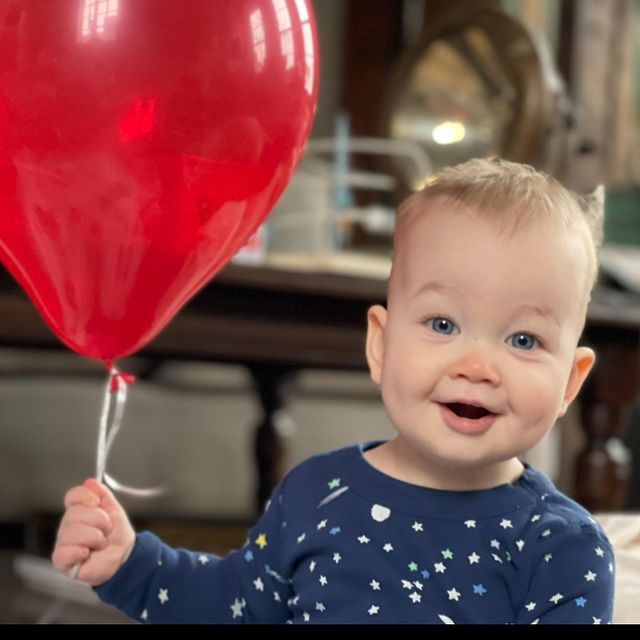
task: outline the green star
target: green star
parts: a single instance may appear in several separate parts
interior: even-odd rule
[[[341,479],[339,478],[335,478],[329,482],[328,485],[329,489],[336,489],[340,487]]]
[[[453,559],[453,555],[452,551],[448,548],[446,549],[441,551],[441,553],[443,557],[443,559],[447,559],[449,560]]]
[[[418,570],[418,565],[414,562],[410,562],[412,563],[409,563],[408,567],[410,571],[414,572]]]

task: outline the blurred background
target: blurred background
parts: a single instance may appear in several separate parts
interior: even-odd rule
[[[244,541],[244,533],[281,475],[307,456],[358,441],[388,438],[394,433],[364,366],[365,309],[384,300],[395,205],[437,168],[473,157],[499,155],[543,168],[583,195],[602,183],[606,186],[606,219],[601,280],[590,309],[584,339],[599,352],[597,367],[575,410],[528,457],[567,493],[598,514],[640,511],[640,149],[638,145],[640,97],[640,0],[314,0],[321,53],[320,103],[312,137],[297,173],[269,219],[236,259],[137,357],[119,364],[139,377],[130,390],[122,433],[110,457],[108,472],[128,485],[163,485],[166,493],[155,499],[122,498],[137,525],[150,528],[174,544],[221,552]],[[0,275],[0,622],[34,621],[47,600],[40,594],[67,589],[46,576],[46,565],[15,563],[15,557],[48,556],[66,490],[94,473],[98,417],[105,379],[102,366],[68,352],[47,329],[24,294],[4,271]],[[66,620],[91,621],[119,619],[94,605],[90,597],[71,593]]]

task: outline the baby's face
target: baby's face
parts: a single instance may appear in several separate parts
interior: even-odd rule
[[[582,244],[564,232],[535,225],[509,234],[493,222],[466,211],[453,211],[446,202],[419,216],[401,233],[398,258],[390,287],[388,313],[379,308],[382,353],[379,364],[372,363],[372,378],[381,385],[385,406],[401,437],[415,452],[441,464],[455,464],[481,471],[516,457],[540,441],[575,396],[592,363],[592,353],[586,348],[575,349],[584,318],[587,260]]]

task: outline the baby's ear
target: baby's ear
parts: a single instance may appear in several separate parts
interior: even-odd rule
[[[595,354],[593,350],[587,347],[581,346],[576,349],[572,367],[565,391],[564,397],[559,412],[558,417],[564,416],[569,406],[573,401],[579,392],[595,362]]]
[[[583,195],[577,195],[577,199],[583,211],[592,233],[598,250],[601,248],[604,234],[605,193],[604,185],[599,185],[594,191],[589,194]]]
[[[368,312],[368,326],[366,344],[366,355],[370,371],[371,378],[374,383],[379,385],[381,381],[382,370],[384,354],[384,331],[386,323],[387,311],[382,305],[375,305],[370,308]]]

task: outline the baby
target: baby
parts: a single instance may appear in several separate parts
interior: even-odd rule
[[[473,160],[439,172],[424,190],[413,195],[399,208],[387,305],[369,309],[366,352],[372,379],[380,387],[385,407],[398,433],[393,440],[356,445],[311,458],[289,473],[276,490],[264,514],[250,532],[244,547],[224,557],[170,548],[149,532],[135,534],[122,508],[107,488],[92,479],[69,491],[52,561],[65,574],[80,561],[79,578],[95,586],[100,597],[142,622],[377,623],[594,623],[611,623],[614,583],[612,548],[599,526],[584,509],[558,491],[544,475],[522,462],[519,457],[541,440],[576,397],[595,360],[593,350],[578,344],[597,271],[597,232],[577,198],[553,179],[526,166],[499,160]]]

